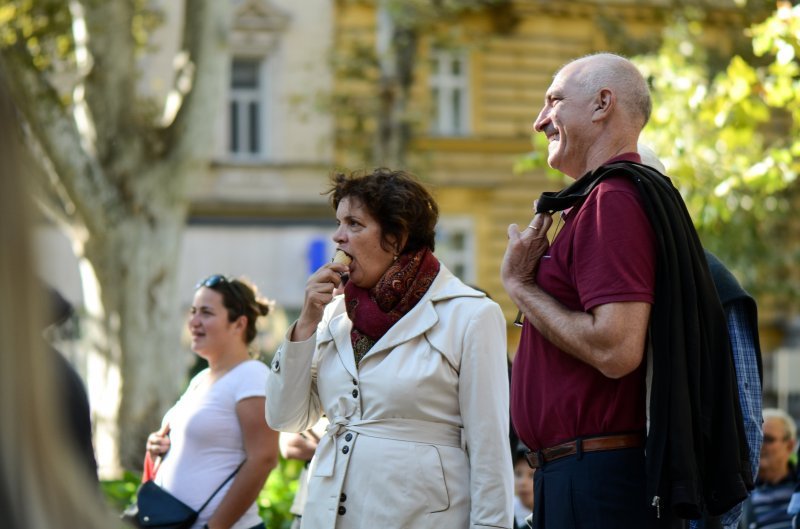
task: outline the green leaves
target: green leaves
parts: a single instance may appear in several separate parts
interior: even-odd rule
[[[304,462],[297,460],[288,460],[280,457],[279,464],[271,473],[257,500],[260,515],[268,528],[283,529],[289,529],[294,516],[290,511],[298,485],[298,478],[303,468]]]
[[[68,3],[58,0],[0,0],[0,49],[20,43],[24,43],[33,57],[35,66],[41,70],[53,68],[58,61],[68,60],[73,47],[71,32],[71,19],[68,8]]]
[[[655,112],[641,139],[658,153],[675,183],[681,190],[705,244],[736,269],[751,291],[774,294],[779,301],[796,304],[798,293],[787,287],[783,270],[796,251],[784,239],[789,226],[788,213],[800,164],[800,143],[797,139],[800,120],[800,85],[797,59],[800,30],[800,8],[781,7],[770,18],[748,30],[758,62],[749,62],[741,56],[733,56],[721,72],[713,73],[699,39],[699,35],[688,22],[666,30],[662,47],[657,53],[636,57],[635,62],[651,80]]]

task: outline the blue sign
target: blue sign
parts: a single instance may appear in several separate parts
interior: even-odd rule
[[[326,239],[322,238],[315,238],[310,241],[308,248],[307,255],[309,270],[309,275],[314,273],[318,269],[330,260],[330,256],[328,256],[328,251]]]

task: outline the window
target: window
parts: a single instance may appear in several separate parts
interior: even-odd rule
[[[464,53],[444,51],[433,51],[431,62],[431,74],[430,81],[431,97],[433,105],[433,121],[431,125],[431,133],[438,135],[453,136],[464,135],[468,133],[468,86],[467,63]]]
[[[474,230],[472,218],[459,216],[440,217],[436,230],[436,255],[452,273],[468,284],[473,283],[476,275],[475,271]]]
[[[252,59],[234,58],[231,70],[231,83],[229,113],[229,152],[233,157],[241,159],[255,159],[262,158],[265,154],[265,119],[264,96],[265,90],[263,79],[263,62],[259,59]]]
[[[234,10],[229,38],[229,47],[231,55],[229,89],[218,104],[227,107],[228,111],[219,113],[220,122],[217,148],[230,162],[247,164],[267,162],[281,146],[275,144],[277,126],[275,113],[280,109],[274,100],[280,89],[281,59],[281,43],[291,20],[289,12],[277,6],[273,0],[232,0]]]

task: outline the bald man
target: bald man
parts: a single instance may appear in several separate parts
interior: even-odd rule
[[[744,499],[753,481],[746,463],[747,450],[724,311],[715,289],[703,249],[679,192],[664,175],[642,165],[637,149],[638,136],[650,117],[651,103],[647,83],[632,63],[617,55],[604,53],[584,57],[567,64],[555,76],[533,128],[548,138],[548,164],[576,181],[557,193],[544,193],[536,203],[536,214],[524,230],[512,223],[501,271],[504,287],[526,318],[512,372],[511,418],[522,441],[533,450],[527,457],[535,471],[535,529],[679,527],[683,520],[722,513]],[[552,213],[562,212],[554,224]]]
[[[522,441],[533,451],[528,460],[536,471],[534,526],[538,529],[577,527],[645,527],[646,512],[644,443],[645,433],[645,371],[643,363],[650,311],[654,298],[655,264],[654,235],[633,182],[624,177],[604,179],[579,206],[563,212],[555,226],[552,246],[546,236],[553,222],[550,214],[538,213],[523,231],[513,224],[508,230],[509,241],[501,272],[506,291],[524,314],[526,319],[512,373],[512,418]],[[621,161],[641,162],[636,150],[639,134],[649,118],[651,106],[647,83],[628,60],[612,54],[599,54],[575,60],[560,69],[546,93],[544,105],[532,127],[548,137],[548,165],[577,180],[604,164]]]

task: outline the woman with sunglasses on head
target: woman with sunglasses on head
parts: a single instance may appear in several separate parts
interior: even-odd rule
[[[267,426],[262,415],[265,402],[264,385],[268,370],[262,362],[251,358],[248,348],[256,335],[256,319],[269,313],[270,304],[259,298],[254,287],[244,280],[214,274],[197,285],[188,321],[192,350],[208,362],[208,367],[194,377],[182,397],[164,416],[161,429],[148,437],[147,449],[153,457],[161,456],[155,479],[156,483],[196,511],[211,497],[192,528],[233,529],[264,528],[255,501],[278,457],[278,434]]]
[[[338,226],[332,241],[349,258],[324,265],[307,280],[304,306],[273,360],[267,383],[267,420],[272,428],[299,433],[312,426],[323,413],[330,422],[308,470],[309,480],[301,527],[307,529],[387,528],[512,528],[513,475],[508,444],[508,387],[505,325],[500,308],[483,294],[459,281],[433,254],[438,207],[426,189],[406,172],[381,169],[365,175],[334,175],[329,193]]]

